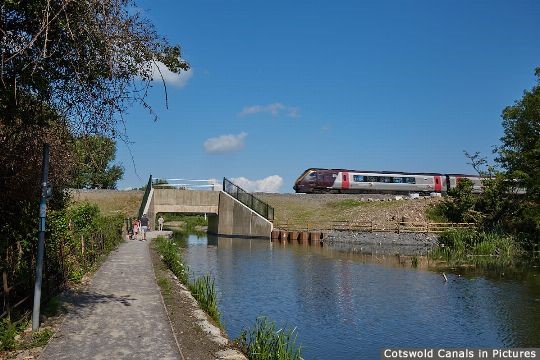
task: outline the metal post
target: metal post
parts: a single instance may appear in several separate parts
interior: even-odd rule
[[[45,234],[46,210],[48,183],[49,159],[49,144],[44,144],[43,150],[42,183],[42,189],[39,212],[39,225],[38,248],[36,264],[36,272],[35,281],[34,298],[32,318],[32,331],[37,331],[39,328],[40,304],[41,298],[42,274],[43,268],[44,246]]]

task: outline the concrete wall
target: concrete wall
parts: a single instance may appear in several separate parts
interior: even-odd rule
[[[219,201],[219,216],[215,219],[210,218],[208,231],[213,234],[238,237],[257,237],[270,238],[272,227],[272,223],[232,197],[224,192],[220,192]]]
[[[148,201],[146,213],[150,221],[150,229],[155,229],[156,220],[155,218],[158,213],[172,212],[177,213],[204,213],[208,214],[208,232],[211,234],[239,237],[259,237],[270,238],[272,227],[272,223],[235,199],[224,192],[169,189],[159,189],[155,188]]]

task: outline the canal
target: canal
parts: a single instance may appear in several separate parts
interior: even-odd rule
[[[237,337],[243,329],[251,327],[258,316],[267,316],[278,324],[296,328],[298,332],[297,342],[302,344],[302,352],[305,359],[378,359],[380,348],[400,347],[538,347],[540,342],[540,272],[538,268],[509,273],[498,272],[479,274],[446,273],[448,281],[437,271],[420,270],[404,264],[396,256],[384,257],[339,251],[328,247],[292,246],[256,239],[232,239],[190,235],[183,256],[186,263],[195,276],[210,274],[215,278],[222,321],[231,339]]]

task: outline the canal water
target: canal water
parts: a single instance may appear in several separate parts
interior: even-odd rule
[[[414,269],[395,256],[386,257],[344,252],[327,247],[293,246],[256,239],[209,238],[189,235],[183,258],[195,276],[210,274],[215,278],[222,321],[231,339],[237,337],[243,329],[251,327],[258,316],[267,316],[281,326],[296,328],[304,359],[378,359],[381,348],[398,347],[540,347],[540,272],[538,268],[509,273],[498,272],[479,274],[446,273],[447,282],[440,272]]]

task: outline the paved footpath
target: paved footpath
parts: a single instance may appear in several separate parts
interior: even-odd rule
[[[40,359],[179,359],[183,359],[175,341],[154,275],[149,252],[149,241],[128,240],[120,245],[119,249],[111,254],[97,272],[88,288],[69,299],[74,305],[64,322],[42,354]]]

